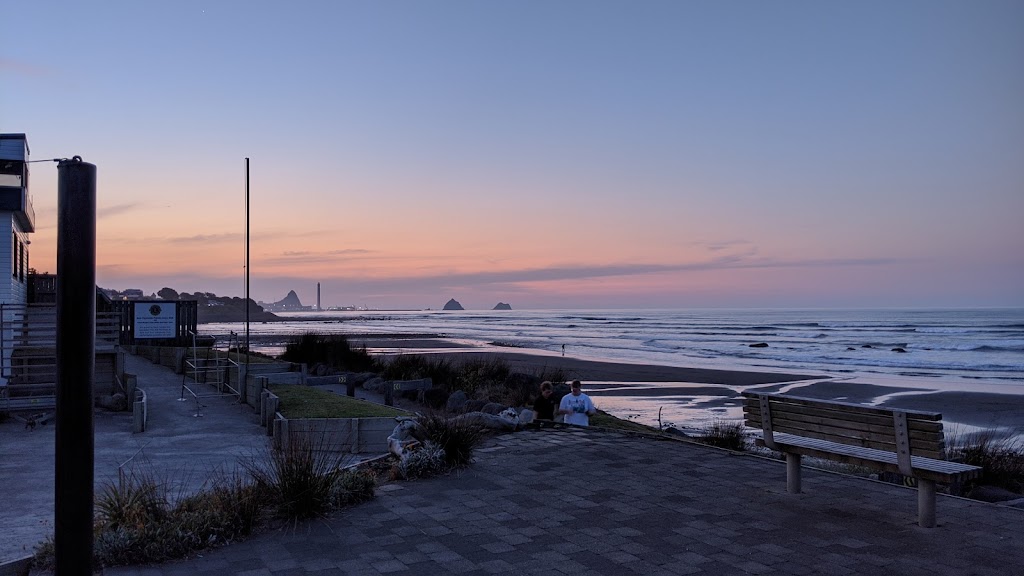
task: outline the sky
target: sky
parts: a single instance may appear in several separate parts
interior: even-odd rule
[[[515,308],[888,307],[1024,306],[1024,12],[1024,2],[913,0],[891,2],[576,0],[295,1],[4,2],[0,55],[0,133],[27,133],[32,161],[79,156],[97,166],[97,283],[104,288],[245,295],[246,161],[249,157],[249,288],[254,300],[277,301],[294,289],[304,304],[315,304],[318,281],[323,307],[440,308],[452,297],[468,309],[488,309],[503,301]],[[56,272],[57,164],[32,163],[30,184],[36,215],[29,262],[38,271]]]

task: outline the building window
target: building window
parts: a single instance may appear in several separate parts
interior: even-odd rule
[[[17,234],[18,233],[14,232],[12,242],[12,265],[13,277],[17,279],[18,273],[18,266],[19,268],[18,259],[18,239]]]
[[[25,278],[26,264],[26,258],[25,243],[19,243],[20,258],[19,259],[19,280],[24,282]]]

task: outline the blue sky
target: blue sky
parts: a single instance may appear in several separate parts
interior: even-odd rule
[[[343,2],[180,2],[163,4],[120,2],[71,6],[43,1],[8,5],[0,48],[0,132],[27,132],[34,159],[80,155],[99,166],[98,281],[103,287],[242,293],[244,269],[244,158],[251,157],[252,295],[277,301],[292,288],[308,303],[321,281],[325,304],[379,307],[438,307],[453,296],[469,308],[489,308],[501,300],[518,308],[760,306],[1024,306],[1024,3],[1016,2]],[[55,269],[56,169],[35,163],[31,185],[38,217],[30,261],[38,270]]]

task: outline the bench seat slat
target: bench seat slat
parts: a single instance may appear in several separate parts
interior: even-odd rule
[[[775,443],[784,451],[805,455],[843,461],[852,464],[879,467],[891,472],[899,472],[896,454],[887,451],[864,448],[816,439],[775,433]],[[978,477],[981,471],[979,467],[943,460],[912,456],[911,464],[915,477],[941,482],[962,481]],[[759,439],[758,443],[763,446],[763,439]]]

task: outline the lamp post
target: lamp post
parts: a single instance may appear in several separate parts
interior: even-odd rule
[[[92,574],[93,531],[94,449],[93,393],[95,375],[95,316],[96,294],[95,269],[96,241],[96,166],[76,157],[58,162],[58,191],[56,376],[55,475],[55,537],[56,575]]]

